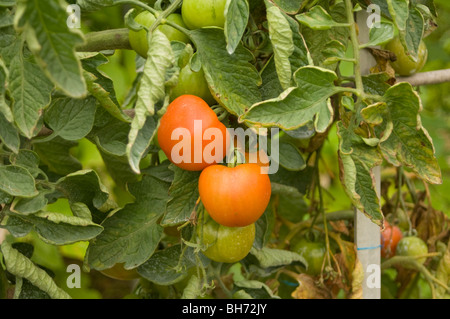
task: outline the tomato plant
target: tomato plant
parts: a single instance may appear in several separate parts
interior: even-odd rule
[[[129,37],[130,44],[133,49],[140,55],[145,58],[147,57],[147,53],[149,48],[148,43],[147,35],[147,31],[145,30],[136,31],[130,30]],[[190,41],[186,35],[180,31],[170,26],[166,25],[161,25],[157,28],[165,34],[170,41],[178,41],[186,43]],[[151,12],[145,11],[138,14],[135,19],[136,22],[149,29],[156,20],[155,16]],[[181,15],[176,13],[172,13],[167,17],[167,21],[172,22],[182,27],[186,28]]]
[[[119,0],[22,1],[0,0],[0,298],[124,298],[159,299],[240,298],[349,299],[367,297],[366,275],[373,256],[377,271],[370,277],[381,284],[383,298],[449,298],[449,178],[448,85],[447,81],[449,12],[441,0],[414,1],[354,0],[326,1],[273,0]],[[408,255],[425,252],[424,246],[408,236],[402,239],[396,227],[423,240],[429,248],[429,262],[420,264]],[[310,232],[320,234],[320,241],[302,235]],[[391,222],[380,236],[384,220]],[[378,258],[381,238],[383,259]]]
[[[187,26],[191,29],[195,29],[203,27],[215,26],[220,27],[224,27],[225,21],[225,10],[226,0],[209,1],[207,0],[189,0],[183,1],[182,8],[182,12],[183,20]]]
[[[428,247],[424,241],[420,238],[415,236],[408,236],[403,238],[398,242],[397,247],[396,254],[400,256],[413,256],[413,257],[426,255],[428,252]],[[428,258],[424,257],[417,260],[423,264]]]
[[[395,255],[398,242],[403,238],[403,234],[398,226],[389,224],[386,220],[384,223],[384,229],[381,233],[381,256],[384,258],[388,258]]]
[[[415,62],[411,57],[406,54],[405,49],[399,37],[396,37],[385,45],[386,49],[392,52],[396,55],[396,60],[391,63],[395,71],[400,75],[404,76],[408,76],[416,73],[422,70],[427,60],[428,55],[428,51],[425,43],[422,39],[418,47],[417,58]]]
[[[217,223],[205,213],[206,215],[197,227],[197,234],[203,246],[206,247],[202,252],[206,256],[212,260],[217,262],[230,263],[234,263],[239,261],[246,257],[253,245],[255,237],[255,224],[251,224],[243,227],[229,227],[221,225]]]
[[[216,222],[222,225],[230,227],[243,227],[255,223],[263,214],[269,202],[271,194],[271,184],[268,175],[261,173],[261,169],[259,165],[251,163],[247,163],[233,167],[229,167],[222,165],[215,165],[205,168],[202,172],[199,179],[199,193],[203,204],[210,215]]]
[[[221,161],[225,157],[227,149],[227,132],[226,128],[218,119],[216,115],[206,102],[197,96],[189,95],[182,95],[174,100],[168,107],[166,112],[161,119],[157,135],[159,145],[169,159],[183,169],[195,171],[201,170],[208,166]],[[207,153],[206,151],[207,145],[211,144],[210,138],[204,135],[209,129],[217,129],[217,134],[216,138],[220,141],[217,148]],[[180,149],[173,148],[185,142]],[[184,131],[176,131],[184,128]]]

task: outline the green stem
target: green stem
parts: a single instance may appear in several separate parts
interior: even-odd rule
[[[180,5],[182,1],[183,0],[175,0],[168,8],[161,13],[156,13],[155,16],[157,17],[155,21],[150,29],[150,32],[153,32],[163,21],[164,19],[164,23],[172,26],[172,28],[174,24],[169,24],[170,21],[166,21],[166,18],[176,10]]]
[[[139,1],[131,0],[119,0],[114,2],[115,5],[127,4],[140,7],[145,10],[146,10],[154,14],[158,14],[158,11],[144,3]]]
[[[350,38],[352,45],[353,49],[354,67],[354,77],[355,85],[356,89],[354,91],[357,96],[357,100],[355,104],[355,111],[357,115],[362,107],[362,98],[364,95],[364,88],[362,80],[361,68],[360,63],[359,41],[357,36],[356,23],[354,17],[352,2],[351,0],[345,0],[346,11],[347,19],[349,25],[350,31]],[[350,130],[352,130],[358,125],[356,116],[354,116],[350,124]]]
[[[356,88],[360,93],[360,95],[363,95],[364,91],[360,66],[360,61],[359,42],[356,29],[356,25],[353,13],[353,8],[351,0],[345,0],[347,18],[350,30],[350,38],[352,43],[353,49],[354,68],[355,76],[355,82]]]

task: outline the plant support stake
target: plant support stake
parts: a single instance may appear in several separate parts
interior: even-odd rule
[[[355,210],[355,241],[357,249],[357,255],[358,259],[361,263],[364,274],[364,279],[362,283],[362,299],[381,299],[381,280],[380,255],[381,251],[380,242],[380,227],[371,221],[362,211]],[[359,28],[359,43],[367,43],[369,39],[369,29],[367,25],[368,14],[364,11],[357,12],[356,20]],[[370,53],[366,50],[360,50],[360,62],[361,74],[368,74],[370,68],[375,62]],[[376,190],[380,197],[380,166],[373,168],[373,173],[375,180]]]

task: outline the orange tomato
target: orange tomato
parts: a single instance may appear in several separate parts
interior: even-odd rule
[[[193,95],[182,95],[174,100],[168,107],[165,114],[162,116],[157,134],[158,138],[158,142],[161,148],[170,161],[180,168],[191,171],[198,171],[202,170],[208,166],[222,162],[228,148],[228,131],[224,124],[219,121],[215,113],[203,99]]]
[[[269,202],[271,194],[271,183],[268,175],[261,173],[261,169],[259,165],[251,163],[247,163],[236,166],[234,168],[221,165],[215,165],[205,168],[202,172],[199,179],[199,192],[201,200],[205,208],[213,219],[220,224],[229,227],[245,227],[257,221],[264,212]]]
[[[397,246],[399,241],[404,237],[401,231],[398,226],[394,226],[385,221],[384,224],[385,229],[381,233],[381,256],[384,258],[389,258],[395,255]]]

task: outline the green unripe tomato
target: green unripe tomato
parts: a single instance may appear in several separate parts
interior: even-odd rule
[[[145,58],[147,57],[148,48],[149,50],[147,39],[147,34],[146,30],[141,30],[137,32],[130,29],[129,35],[129,39],[131,47],[140,55]],[[178,30],[168,25],[161,24],[158,28],[161,32],[165,34],[170,41],[178,41],[186,43],[190,42],[189,38],[185,34]],[[155,16],[151,13],[145,10],[136,16],[135,21],[144,26],[149,28],[156,20]],[[172,22],[184,28],[187,28],[180,14],[175,13],[168,15],[167,20]]]
[[[413,236],[405,237],[398,242],[396,250],[396,255],[403,256],[419,256],[424,255],[428,253],[428,249],[427,245],[421,238]],[[426,257],[418,258],[418,262],[422,264],[426,261]]]
[[[252,248],[255,237],[255,223],[244,227],[227,227],[216,223],[213,219],[206,215],[203,224],[197,226],[197,234],[207,248],[203,252],[204,255],[213,261],[227,263],[234,263],[239,261],[246,257]]]
[[[224,27],[225,23],[225,14],[226,0],[184,0],[182,6],[182,16],[185,23],[189,29],[196,29],[211,26]]]
[[[402,76],[409,76],[414,74],[418,72],[423,68],[425,64],[427,59],[428,53],[427,47],[423,41],[419,44],[418,54],[418,58],[416,62],[410,59],[406,53],[402,44],[399,37],[396,37],[386,44],[385,48],[395,54],[398,60],[390,63],[396,72],[398,74]]]
[[[293,251],[299,254],[304,258],[308,265],[307,266],[306,273],[312,276],[320,275],[322,269],[322,265],[325,257],[326,249],[325,243],[321,242],[314,242],[310,241],[305,238],[303,238],[293,244],[292,251]]]
[[[201,98],[211,106],[212,105],[217,104],[210,91],[202,69],[198,72],[192,71],[188,63],[186,66],[182,68],[180,72],[177,86],[173,88],[170,96],[172,101],[178,97],[186,94],[190,95],[194,95]]]

